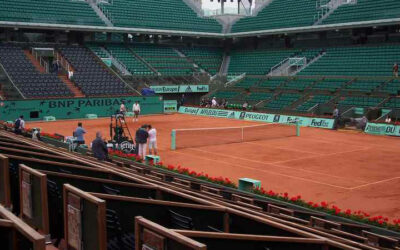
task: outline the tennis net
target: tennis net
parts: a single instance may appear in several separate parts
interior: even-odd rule
[[[272,123],[268,124],[256,125],[237,127],[227,127],[205,128],[175,129],[171,132],[171,149],[173,150],[181,148],[200,147],[204,146],[237,143],[262,140],[276,139],[300,135],[300,126],[296,123]]]

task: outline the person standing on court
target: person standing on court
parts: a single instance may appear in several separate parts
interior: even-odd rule
[[[339,120],[340,116],[340,113],[338,108],[336,104],[335,107],[333,111],[333,115],[332,116],[334,120],[334,129],[337,129],[338,127]]]
[[[138,118],[141,111],[141,109],[138,101],[136,101],[133,105],[132,111],[134,112],[134,116],[133,121],[134,122],[138,121]]]
[[[153,155],[157,155],[157,132],[155,128],[154,128],[150,125],[148,125],[149,132],[148,130],[149,138],[149,154]]]
[[[108,151],[107,146],[102,137],[102,133],[99,131],[97,132],[96,133],[96,138],[92,143],[92,152],[94,157],[101,161],[104,161],[108,159]]]
[[[86,130],[82,127],[82,123],[80,122],[79,121],[78,126],[74,132],[74,137],[76,137],[77,138],[75,142],[76,142],[78,148],[81,145],[85,144],[84,135],[86,132]]]
[[[148,131],[148,125],[144,125],[138,129],[135,136],[136,145],[138,148],[138,154],[143,160],[146,155],[147,147],[147,140],[149,136]]]

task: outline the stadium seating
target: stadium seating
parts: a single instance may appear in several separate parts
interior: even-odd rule
[[[191,47],[189,48],[180,48],[180,51],[188,57],[201,68],[203,69],[212,75],[214,75],[218,72],[222,62],[222,51],[220,48],[202,47]]]
[[[275,99],[267,103],[264,107],[264,108],[269,109],[279,110],[283,109],[287,107],[299,99],[301,96],[300,94],[292,93],[284,93],[280,95]]]
[[[29,60],[22,48],[14,45],[0,45],[0,63],[2,64],[12,80],[27,99],[28,98],[64,97],[69,97],[74,96],[65,84],[58,77],[56,73],[40,73]]]
[[[14,137],[16,135],[1,133],[0,144],[8,147],[0,147],[0,171],[7,174],[0,177],[6,188],[0,189],[0,203],[4,204],[4,196],[11,201],[7,204],[17,215],[21,210],[22,194],[19,190],[23,177],[29,175],[33,192],[32,199],[33,221],[21,214],[21,218],[34,229],[24,234],[23,240],[33,240],[30,236],[37,230],[43,231],[44,225],[49,224],[49,233],[55,242],[64,237],[63,224],[74,213],[63,213],[64,209],[80,205],[81,220],[91,224],[77,223],[77,228],[81,233],[82,245],[87,249],[128,249],[135,244],[140,246],[145,226],[155,235],[163,235],[163,242],[175,250],[176,242],[184,243],[187,238],[179,238],[178,233],[184,234],[191,239],[204,243],[211,250],[226,248],[236,250],[254,248],[261,249],[316,249],[356,247],[365,249],[369,247],[365,238],[368,233],[377,239],[376,247],[393,249],[399,242],[370,231],[370,226],[333,220],[324,214],[304,209],[276,200],[267,199],[202,181],[127,161],[115,159],[116,163],[104,163],[96,161],[91,158],[68,153],[63,150],[45,145],[25,144],[29,140]],[[0,205],[0,218],[5,220],[4,209]],[[124,166],[122,174],[116,164]],[[177,229],[180,231],[170,231],[164,235],[167,229]],[[45,210],[43,204],[47,204],[51,209]],[[319,235],[329,240],[320,241]],[[42,244],[44,246],[44,237],[40,237]],[[143,217],[153,221],[144,221]],[[185,247],[184,249],[202,249]],[[23,157],[28,153],[31,157]],[[296,229],[287,225],[295,225]],[[330,225],[336,225],[331,230]],[[138,215],[143,216],[131,219]],[[44,247],[35,249],[44,250]]]
[[[346,86],[345,90],[354,91],[358,91],[367,93],[371,93],[372,92],[382,84],[384,82],[381,80],[357,80]]]
[[[260,80],[261,79],[253,78],[245,78],[245,79],[241,81],[236,84],[235,83],[235,87],[243,88],[248,89],[246,88],[250,88],[257,84]]]
[[[49,23],[54,24],[69,24],[80,25],[101,26],[105,26],[104,22],[100,19],[87,2],[83,1],[57,0],[42,0],[38,1],[26,0],[0,0],[0,20],[4,21],[21,22]]]
[[[95,57],[87,48],[71,46],[61,48],[61,52],[65,58],[69,61],[74,69],[74,78],[73,80],[77,86],[81,89],[84,94],[88,96],[97,96],[120,95],[125,95],[131,93],[126,89],[126,85],[117,77],[104,68],[100,61],[97,61]]]
[[[320,95],[316,95],[312,97],[308,100],[300,105],[295,109],[298,111],[305,112],[309,110],[311,108],[318,104],[323,104],[329,102],[332,98],[332,96]]]
[[[350,81],[350,79],[342,79],[326,78],[326,79],[319,81],[318,81],[310,88],[313,90],[319,90],[323,91],[324,90],[332,92],[334,92],[343,87],[346,83]]]
[[[311,85],[317,80],[315,79],[310,78],[312,79],[304,78],[306,79],[298,79],[292,80],[288,82],[282,87],[283,89],[294,90],[303,91]]]
[[[373,97],[357,96],[358,97],[350,96],[352,97],[347,97],[343,100],[339,101],[339,105],[349,106],[356,107],[374,107],[378,106],[382,101],[383,103],[384,98],[377,97]]]
[[[328,48],[325,55],[317,61],[310,65],[299,73],[299,75],[311,75],[344,76],[392,76],[392,66],[398,59],[400,55],[400,46],[394,45],[385,46],[377,46],[373,47],[369,46],[361,47],[346,47]]]
[[[217,92],[212,96],[215,97],[218,99],[230,99],[234,98],[239,95],[239,92],[231,91],[219,91]]]
[[[287,81],[289,80],[288,78],[284,77],[274,77],[276,78],[271,78],[267,80],[262,81],[258,86],[260,88],[266,88],[272,90],[273,90],[279,87]]]
[[[250,75],[264,75],[268,73],[271,69],[271,68],[290,56],[293,56],[300,52],[300,50],[288,49],[290,50],[264,50],[266,49],[248,50],[239,49],[231,51],[231,60],[229,68],[229,74],[246,73]]]
[[[188,61],[186,57],[181,57],[172,47],[147,44],[136,44],[131,46],[132,50],[141,57],[153,67],[162,75],[167,76],[177,76],[192,75],[196,70],[193,65],[193,64]]]
[[[141,61],[137,58],[135,56],[128,48],[122,45],[114,44],[110,44],[106,46],[106,47],[113,56],[114,57],[123,64],[125,65],[125,66],[131,74],[138,75],[146,76],[147,75],[154,75],[154,72],[150,69]]]
[[[398,18],[400,17],[400,7],[397,0],[381,0],[377,1],[373,0],[357,0],[357,4],[343,5],[333,12],[328,18],[323,21],[323,24],[344,23],[349,22],[366,21],[383,19]]]
[[[185,31],[211,32],[220,33],[222,30],[222,26],[214,19],[199,17],[183,0],[137,0],[133,1],[125,0],[114,0],[110,3],[100,3],[99,6],[115,26],[155,29],[180,30]]]
[[[392,98],[391,98],[386,102],[383,104],[383,107],[388,108],[393,108],[400,109],[400,98],[394,97]]]
[[[232,32],[241,32],[272,29],[293,27],[310,26],[314,23],[314,16],[317,12],[316,7],[316,2],[311,0],[275,0],[262,10],[258,14],[256,17],[248,17],[240,20],[232,27]]]
[[[252,92],[251,94],[244,98],[247,100],[251,102],[257,102],[267,100],[273,97],[274,94],[273,93],[261,92]]]
[[[385,86],[381,89],[377,91],[382,92],[393,95],[399,95],[400,93],[400,80],[396,79],[392,81],[390,81],[384,85]]]

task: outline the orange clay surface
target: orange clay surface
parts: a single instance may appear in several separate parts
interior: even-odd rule
[[[316,202],[327,201],[331,205],[336,205],[343,209],[362,210],[371,214],[386,216],[392,219],[400,218],[400,138],[368,135],[360,132],[337,131],[315,128],[302,128],[300,137],[287,137],[257,141],[190,148],[179,149],[175,151],[170,151],[170,134],[172,129],[185,128],[204,128],[255,125],[260,123],[218,118],[212,118],[179,114],[161,115],[141,116],[138,123],[134,123],[129,117],[128,124],[132,135],[141,124],[150,124],[157,129],[159,153],[164,164],[181,165],[197,172],[203,172],[215,177],[220,176],[227,177],[236,182],[240,177],[247,177],[260,180],[264,189],[282,193],[287,192],[291,195],[302,195],[303,200]],[[71,135],[77,124],[77,120],[64,121],[28,123],[28,127],[39,127],[45,132],[62,134],[66,136]],[[83,126],[88,132],[85,139],[88,145],[94,139],[96,131],[102,131],[106,138],[109,139],[109,118],[91,120],[83,120]]]

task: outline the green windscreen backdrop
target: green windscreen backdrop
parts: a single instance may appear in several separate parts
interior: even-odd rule
[[[156,96],[154,97],[126,97],[104,98],[85,98],[63,99],[28,100],[14,101],[4,101],[0,102],[0,120],[6,121],[10,120],[13,121],[22,114],[25,120],[32,121],[43,120],[43,117],[48,116],[53,116],[57,119],[70,119],[85,118],[85,114],[95,114],[99,117],[107,117],[115,113],[119,108],[123,101],[130,112],[132,110],[132,106],[135,101],[139,101],[142,114],[152,114],[163,113],[163,102],[161,97]]]

